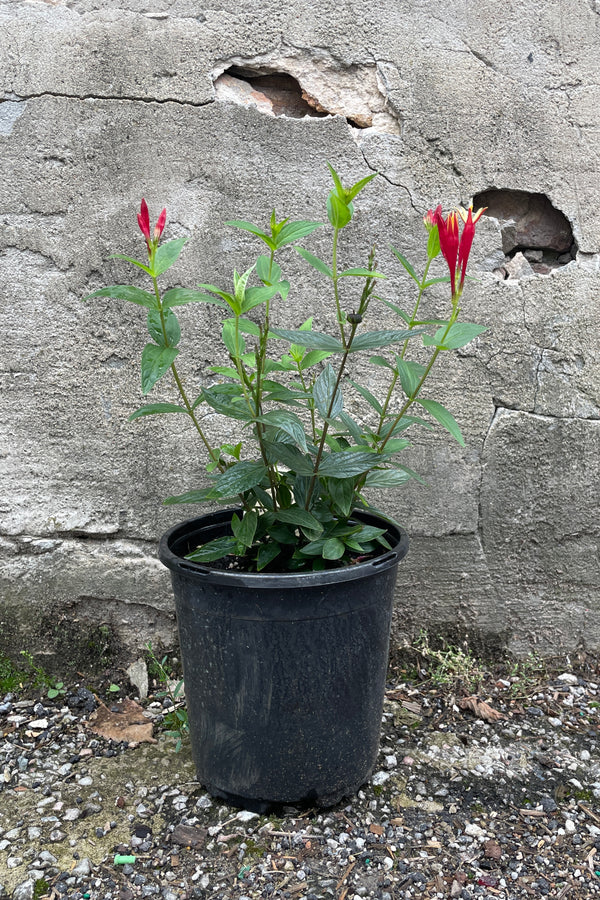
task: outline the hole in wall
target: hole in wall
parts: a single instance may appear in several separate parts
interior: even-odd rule
[[[547,275],[554,270],[571,262],[576,256],[578,248],[569,222],[565,215],[553,205],[545,194],[505,189],[491,189],[473,196],[473,208],[488,207],[485,214],[500,221],[502,240],[502,249],[505,254],[505,263],[495,271],[503,279],[524,277],[535,274]]]
[[[246,106],[253,106],[263,113],[274,116],[284,116],[299,119],[308,118],[323,118],[329,115],[339,115],[339,109],[329,109],[302,87],[298,80],[289,73],[242,66],[232,65],[216,78],[214,85],[217,99]],[[346,120],[351,127],[358,128],[369,127],[372,123],[346,116]]]

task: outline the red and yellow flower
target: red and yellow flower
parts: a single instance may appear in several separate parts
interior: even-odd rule
[[[445,220],[440,209],[439,205],[434,213],[428,212],[426,218],[431,215],[438,228],[441,252],[449,266],[452,296],[454,300],[459,298],[463,288],[468,260],[475,232],[475,225],[485,210],[485,208],[481,208],[474,215],[472,205],[466,210],[462,207],[449,213]],[[459,230],[459,217],[463,223],[462,234]],[[456,283],[459,276],[458,288]]]

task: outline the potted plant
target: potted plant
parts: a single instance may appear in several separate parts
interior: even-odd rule
[[[226,223],[255,235],[264,252],[225,289],[205,282],[196,289],[173,287],[161,293],[158,279],[177,262],[186,238],[161,242],[166,220],[164,208],[152,233],[147,205],[143,199],[137,221],[146,243],[147,261],[125,258],[150,278],[150,290],[124,284],[100,289],[89,296],[123,299],[146,308],[150,340],[141,354],[141,382],[144,395],[170,371],[177,401],[145,404],[130,419],[166,414],[192,424],[208,462],[205,484],[164,501],[169,504],[207,503],[226,507],[173,527],[161,540],[159,556],[172,573],[193,752],[199,779],[215,795],[256,809],[279,802],[331,804],[358,789],[372,771],[378,750],[396,569],[409,547],[403,528],[372,507],[368,498],[371,489],[395,488],[419,476],[403,462],[409,428],[430,427],[437,421],[463,444],[458,425],[448,410],[423,392],[427,378],[439,356],[463,346],[486,329],[459,321],[460,302],[475,225],[482,211],[460,210],[443,217],[441,207],[424,215],[428,254],[422,277],[399,251],[392,250],[414,283],[414,301],[409,312],[379,293],[385,282],[371,251],[364,266],[339,270],[338,244],[354,215],[354,200],[375,176],[371,174],[347,189],[330,165],[333,187],[327,198],[327,218],[332,231],[332,253],[326,262],[298,243],[322,226],[320,222],[279,220],[273,211],[266,229],[242,220]],[[212,304],[222,309],[222,357],[214,362],[211,382],[187,388],[178,366],[180,330],[175,307],[192,303]],[[291,288],[280,267],[291,246],[321,277],[336,310],[336,334],[318,331],[311,316],[296,329],[281,327],[280,308]],[[379,399],[350,375],[356,355],[385,370],[388,385]],[[446,316],[434,318],[421,312],[424,293],[440,282],[451,287]],[[238,432],[233,442],[215,443],[202,419],[205,409],[229,419]],[[369,318],[375,308],[388,307],[398,318],[397,328],[367,330]],[[365,407],[360,419],[348,412],[343,397],[351,392]],[[450,271],[432,278],[429,268],[441,252]],[[416,361],[407,351],[419,345]]]

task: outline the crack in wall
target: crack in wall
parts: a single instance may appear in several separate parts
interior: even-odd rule
[[[3,549],[10,549],[11,555],[30,556],[37,556],[52,552],[65,546],[75,547],[82,544],[95,545],[100,548],[117,542],[138,552],[155,554],[158,541],[154,539],[147,539],[127,535],[119,531],[106,533],[100,532],[87,532],[75,530],[67,532],[52,532],[37,535],[27,534],[21,534],[17,535],[6,532],[0,532],[0,539],[5,545]]]
[[[162,104],[172,103],[186,107],[201,108],[215,102],[215,97],[202,101],[183,100],[176,98],[153,98],[138,96],[123,96],[84,94],[79,95],[57,92],[47,91],[23,95],[12,94],[8,97],[0,98],[0,112],[3,104],[10,101],[25,102],[38,99],[53,98],[71,100],[83,102],[90,101],[129,102],[153,104]]]
[[[406,193],[409,199],[410,204],[413,210],[420,216],[424,215],[424,209],[415,203],[410,189],[404,184],[395,181],[379,169],[371,164],[368,159],[364,148],[358,139],[356,143],[359,150],[366,165],[371,171],[376,173],[393,187],[397,187],[403,189]]]

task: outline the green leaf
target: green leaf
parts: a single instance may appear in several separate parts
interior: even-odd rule
[[[387,306],[391,309],[404,320],[407,324],[411,324],[411,319],[410,315],[405,312],[398,306],[390,301],[386,300],[382,298],[378,298]]]
[[[360,451],[348,451],[328,454],[324,454],[321,460],[318,471],[319,476],[331,476],[335,478],[350,478],[368,471],[378,465],[384,457],[379,454]]]
[[[420,286],[420,280],[417,275],[412,265],[404,255],[398,251],[392,246],[391,249],[411,278]]]
[[[330,560],[336,560],[342,557],[345,551],[345,544],[336,537],[330,537],[323,543],[322,554],[322,558]]]
[[[461,348],[487,329],[486,327],[475,324],[459,322],[455,322],[450,328],[443,342],[443,348],[450,350]],[[434,340],[442,341],[445,328],[439,328],[434,337]]]
[[[230,309],[238,314],[240,311],[240,306],[232,295],[226,292],[211,284],[200,283],[199,287],[203,288],[208,291],[222,298]]]
[[[84,301],[98,297],[106,297],[123,300],[151,309],[158,309],[158,303],[155,295],[130,285],[116,285],[100,289],[85,297]]]
[[[244,400],[241,388],[237,385],[218,385],[211,388],[203,388],[201,394],[202,399],[206,402],[219,413],[225,416],[242,421],[251,421],[252,417]],[[236,389],[235,393],[226,392],[221,389],[225,387],[231,387]]]
[[[436,401],[424,399],[419,399],[417,402],[445,428],[458,442],[461,446],[465,447],[465,442],[457,422],[449,411],[441,404]]]
[[[256,267],[256,273],[259,279],[269,285],[277,284],[281,277],[281,267],[268,255],[262,255],[257,258]]]
[[[127,261],[146,272],[148,275],[152,276],[152,271],[149,266],[130,257],[125,255],[119,254],[111,254],[109,258],[114,259],[121,259]]]
[[[380,414],[382,413],[383,409],[380,403],[369,390],[365,388],[351,379],[348,379],[351,384],[366,401]]]
[[[310,350],[303,358],[300,364],[300,367],[303,371],[317,364],[327,358],[331,355],[331,351]]]
[[[342,229],[351,221],[352,215],[352,208],[341,200],[333,191],[328,195],[327,204],[327,211],[329,220],[332,226],[336,229]]]
[[[353,268],[344,271],[338,274],[338,278],[353,276],[385,279],[388,276],[366,268]]]
[[[345,191],[346,197],[346,202],[351,201],[363,190],[366,185],[376,177],[379,173],[375,172],[375,173],[369,175],[360,180],[349,190]]]
[[[218,499],[231,497],[249,490],[259,483],[268,472],[263,462],[253,461],[242,461],[231,466],[224,472],[216,477],[210,490],[211,498]]]
[[[274,328],[270,331],[275,336],[307,347],[311,349],[326,351],[330,353],[337,352],[343,352],[344,348],[342,344],[337,338],[323,333],[308,331]]]
[[[158,276],[168,270],[176,261],[180,254],[188,238],[184,237],[173,240],[167,242],[158,247],[154,260],[154,275]]]
[[[268,543],[260,545],[257,553],[256,564],[257,571],[261,571],[281,553],[281,546],[277,543],[272,541]]]
[[[165,333],[163,331],[161,315],[158,310],[150,310],[147,317],[147,325],[149,333],[155,342],[162,347],[169,346],[173,347],[177,345],[181,337],[181,332],[178,320],[174,313],[169,308],[163,313],[165,326]],[[165,334],[166,332],[166,343],[165,340]]]
[[[258,522],[258,513],[254,510],[244,513],[242,520],[235,514],[232,517],[232,529],[237,540],[240,543],[245,547],[250,548],[252,545],[256,531]]]
[[[179,352],[176,348],[166,347],[162,347],[149,343],[145,347],[142,353],[141,364],[141,377],[142,391],[144,395],[148,393],[154,385],[169,369]]]
[[[433,430],[433,425],[429,422],[421,417],[415,416],[404,415],[400,421],[394,424],[393,418],[384,424],[381,430],[381,437],[386,438],[390,433],[394,435],[403,432],[413,425],[419,425],[425,427],[430,430]]]
[[[279,509],[276,514],[276,519],[285,523],[295,525],[303,529],[307,529],[312,532],[322,533],[324,527],[317,518],[309,512],[304,509],[295,506],[284,509]]]
[[[327,482],[327,487],[330,495],[335,506],[341,515],[347,517],[350,513],[353,507],[354,495],[354,478],[336,478],[330,477]]]
[[[338,414],[338,420],[344,425],[348,432],[354,440],[356,444],[363,445],[367,445],[365,434],[362,427],[349,415],[343,410],[342,412]]]
[[[271,286],[256,286],[246,289],[244,298],[241,307],[241,312],[246,313],[257,306],[272,298],[279,290],[279,284]]]
[[[340,199],[345,200],[346,196],[346,192],[339,176],[331,164],[327,161],[327,165],[334,182],[338,195]]]
[[[277,248],[280,248],[295,241],[307,236],[320,227],[322,227],[322,223],[307,221],[288,222],[281,230],[277,236],[276,241]]]
[[[236,323],[234,319],[227,319],[222,324],[222,339],[230,355],[235,359],[240,358],[246,351],[246,347],[245,342],[241,334],[241,329],[236,329]]]
[[[242,306],[244,299],[247,283],[254,269],[254,265],[241,275],[239,275],[234,269],[234,292],[235,300]]]
[[[308,449],[306,436],[302,422],[297,415],[290,411],[284,410],[273,410],[265,413],[260,417],[256,419],[256,421],[276,427],[292,437],[296,444],[306,453]]]
[[[403,360],[398,356],[396,356],[398,371],[402,387],[407,397],[412,397],[420,382],[425,372],[425,367],[415,362]]]
[[[427,253],[428,259],[432,260],[438,256],[440,251],[439,231],[437,226],[435,226],[430,229],[427,246]]]
[[[227,221],[225,224],[232,227],[247,231],[259,237],[271,250],[275,250],[277,246],[270,236],[256,226],[248,222],[235,220],[237,221]]]
[[[391,370],[396,373],[397,369],[384,357],[380,356],[375,356],[370,358],[370,362],[375,365],[387,368]]]
[[[260,333],[260,329],[258,325],[254,322],[250,320],[240,316],[238,319],[238,326],[240,331],[244,333],[259,337]]]
[[[383,330],[363,333],[355,336],[349,349],[349,352],[355,352],[363,350],[372,350],[386,347],[424,333],[426,329],[422,327],[418,328],[397,330]]]
[[[163,505],[176,505],[192,503],[199,503],[206,502],[212,499],[211,494],[211,488],[205,488],[203,489],[191,490],[179,495],[170,496],[163,501]]]
[[[226,304],[222,300],[208,294],[191,289],[181,288],[172,288],[165,292],[162,299],[162,305],[164,309],[196,302],[210,304],[226,308]]]
[[[280,442],[271,442],[265,441],[264,443],[269,462],[277,464],[280,463],[287,467],[293,472],[299,475],[303,475],[312,476],[314,469],[314,464],[309,456],[304,454],[294,446]]]
[[[145,416],[157,414],[176,413],[183,413],[187,415],[189,413],[185,408],[172,403],[162,402],[164,403],[158,403],[146,405],[137,410],[128,417],[128,421],[132,421]]]
[[[278,293],[280,294],[282,301],[286,300],[289,293],[290,288],[290,284],[287,280],[283,280],[277,283]]]
[[[450,283],[451,279],[449,275],[447,276],[443,276],[434,278],[429,280],[423,285],[423,290],[435,284],[442,283]]]
[[[240,377],[238,371],[234,368],[230,366],[211,366],[209,370],[216,374],[220,374],[233,379],[240,381]]]
[[[316,407],[323,418],[329,418],[334,419],[343,409],[343,397],[339,385],[336,391],[337,377],[331,365],[327,364],[316,380],[312,392]]]
[[[236,537],[230,536],[224,536],[208,542],[187,555],[185,558],[198,563],[215,561],[236,552],[237,542]]]
[[[407,472],[396,469],[373,469],[366,475],[365,487],[370,488],[381,488],[379,489],[394,487],[404,484],[412,479]]]
[[[333,273],[330,267],[324,262],[313,254],[301,247],[295,247],[296,251],[314,268],[322,274],[325,275],[331,279],[333,279]]]

